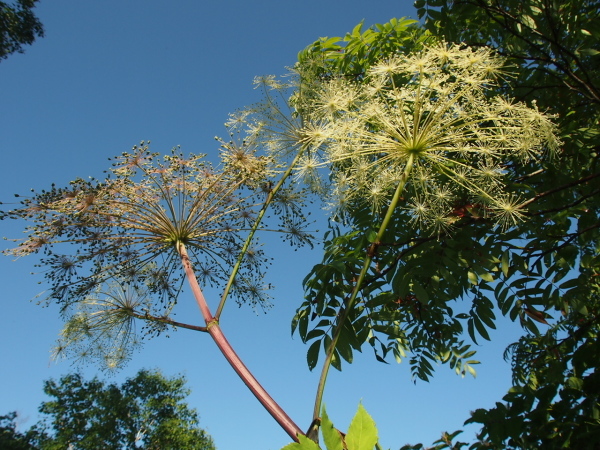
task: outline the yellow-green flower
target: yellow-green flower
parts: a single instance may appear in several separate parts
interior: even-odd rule
[[[526,163],[547,153],[556,151],[560,143],[555,136],[555,127],[548,116],[531,106],[506,99],[497,93],[497,83],[503,76],[502,67],[505,61],[487,49],[472,49],[440,44],[413,55],[394,56],[370,68],[365,79],[358,83],[338,79],[323,82],[318,93],[312,93],[313,107],[305,106],[308,116],[321,123],[327,134],[326,149],[322,164],[331,166],[332,192],[336,203],[349,207],[355,202],[369,202],[377,212],[394,193],[410,159],[411,175],[405,187],[403,197],[413,199],[404,203],[411,209],[416,221],[439,230],[448,226],[455,201],[477,204],[482,214],[496,220],[504,226],[510,226],[520,219],[522,212],[515,200],[505,192],[503,180],[508,173],[507,162]]]

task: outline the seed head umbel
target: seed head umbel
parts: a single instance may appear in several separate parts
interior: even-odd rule
[[[3,216],[28,220],[27,237],[6,253],[17,256],[39,253],[46,278],[50,283],[48,300],[60,303],[65,308],[90,295],[109,280],[117,280],[121,283],[142,286],[160,302],[167,304],[175,302],[182,283],[181,263],[177,245],[184,243],[195,266],[214,268],[203,273],[208,284],[220,282],[220,276],[211,277],[212,273],[226,273],[235,261],[243,243],[248,222],[262,202],[256,187],[267,181],[267,173],[262,170],[264,159],[252,153],[250,149],[231,146],[221,152],[222,164],[216,168],[201,155],[184,155],[177,147],[165,156],[150,152],[148,143],[143,143],[115,158],[105,180],[91,180],[76,179],[65,188],[55,187],[22,199],[20,208],[5,212]],[[241,269],[246,279],[252,279],[253,273],[261,278],[264,259],[245,259]],[[237,291],[243,293],[243,282]]]

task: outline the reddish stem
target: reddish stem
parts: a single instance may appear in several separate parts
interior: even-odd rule
[[[294,441],[298,442],[298,435],[304,434],[302,431],[272,398],[254,377],[235,352],[225,337],[217,319],[215,319],[211,312],[205,299],[194,272],[184,244],[180,242],[177,248],[182,261],[182,264],[195,299],[200,309],[207,326],[207,330],[227,360],[238,375],[259,401],[277,422]]]

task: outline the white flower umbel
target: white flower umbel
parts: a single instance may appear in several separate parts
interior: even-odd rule
[[[370,202],[375,211],[382,209],[382,192],[387,192],[388,204],[410,159],[413,167],[403,192],[407,207],[419,205],[413,212],[416,221],[439,232],[439,227],[452,212],[454,198],[477,205],[481,215],[497,220],[503,227],[511,226],[523,216],[519,206],[505,196],[503,180],[508,162],[524,163],[556,150],[559,145],[554,126],[549,117],[532,107],[506,99],[497,93],[497,81],[502,75],[504,60],[487,49],[472,49],[440,44],[413,55],[395,56],[370,68],[364,81],[359,85],[337,79],[323,83],[310,114],[326,128],[328,136],[325,159],[332,169],[333,192],[339,204],[349,208],[355,202]],[[422,214],[426,206],[429,214]],[[441,192],[445,201],[440,201]]]
[[[76,361],[103,361],[102,367],[109,369],[118,368],[141,343],[135,332],[135,315],[137,311],[148,311],[151,307],[151,302],[147,291],[132,286],[113,281],[100,286],[82,300],[75,305],[75,311],[70,313],[70,317],[66,322],[53,353],[56,359],[68,355]]]

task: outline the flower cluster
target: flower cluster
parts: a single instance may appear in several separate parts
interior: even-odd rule
[[[121,366],[141,343],[135,329],[135,314],[149,311],[152,306],[151,299],[146,290],[113,281],[99,286],[76,305],[68,314],[67,319],[53,352],[55,359],[67,356],[78,362],[95,361],[101,361],[104,368],[113,369]]]
[[[50,285],[47,301],[59,304],[66,323],[55,351],[56,356],[65,355],[103,361],[108,368],[118,367],[140,343],[134,325],[135,319],[144,319],[149,334],[162,333],[169,325],[194,326],[176,323],[169,317],[181,290],[183,281],[183,260],[188,258],[202,286],[227,286],[222,304],[229,293],[239,302],[264,307],[269,305],[267,291],[271,285],[264,282],[265,268],[269,263],[260,244],[249,236],[249,230],[268,229],[256,223],[257,217],[266,207],[263,187],[273,184],[268,156],[257,156],[257,146],[251,141],[237,143],[222,141],[220,166],[215,167],[204,159],[203,155],[184,155],[177,147],[165,156],[150,152],[148,143],[144,142],[114,159],[107,177],[103,181],[77,179],[65,188],[53,187],[22,199],[20,207],[1,213],[0,218],[25,219],[30,224],[26,229],[27,237],[5,253],[19,257],[39,252],[45,276]],[[274,230],[288,237],[292,245],[302,245],[311,239],[302,229],[300,201],[289,189],[281,189],[281,198],[274,201],[274,214],[285,228]]]
[[[114,159],[108,178],[102,181],[76,179],[66,188],[53,188],[21,200],[21,207],[4,213],[4,217],[27,219],[31,224],[27,229],[28,237],[7,253],[18,256],[41,252],[46,277],[51,284],[49,299],[62,304],[65,308],[89,295],[109,280],[141,286],[168,308],[175,302],[182,282],[181,262],[177,244],[185,244],[195,267],[201,268],[205,283],[213,283],[226,278],[231,266],[237,261],[253,211],[263,203],[256,187],[265,182],[264,159],[249,152],[243,155],[235,154],[236,149],[224,149],[221,156],[223,162],[218,169],[204,160],[202,155],[184,156],[177,148],[162,158],[149,150],[148,144],[144,143]],[[252,258],[243,258],[239,280],[235,285],[237,297],[251,303],[260,303],[262,299],[253,282],[242,281],[261,278],[266,260],[259,249],[254,252]]]
[[[487,49],[474,49],[438,44],[411,55],[396,55],[371,67],[363,80],[358,83],[339,78],[322,81],[303,106],[311,121],[318,122],[325,142],[326,152],[321,162],[309,161],[299,171],[310,172],[329,164],[334,204],[342,209],[349,208],[357,202],[368,202],[376,212],[388,203],[409,165],[410,176],[403,193],[405,208],[409,209],[414,221],[424,228],[432,228],[439,232],[451,226],[456,219],[456,205],[476,205],[478,214],[492,219],[505,228],[516,224],[522,214],[518,198],[507,193],[503,180],[509,172],[509,162],[525,164],[547,152],[554,152],[560,144],[554,133],[556,129],[549,118],[532,106],[510,101],[498,94],[498,80],[503,77],[504,60]]]
[[[263,98],[260,102],[230,115],[230,119],[225,125],[229,128],[231,133],[243,133],[245,142],[250,142],[263,149],[269,155],[273,170],[284,170],[290,167],[294,168],[296,181],[303,180],[312,191],[322,193],[325,189],[320,176],[314,176],[313,169],[322,163],[321,148],[329,138],[326,130],[319,120],[312,120],[309,114],[304,114],[302,104],[307,100],[299,83],[297,74],[291,73],[286,81],[270,76],[257,77],[254,82],[255,87],[262,90]]]

